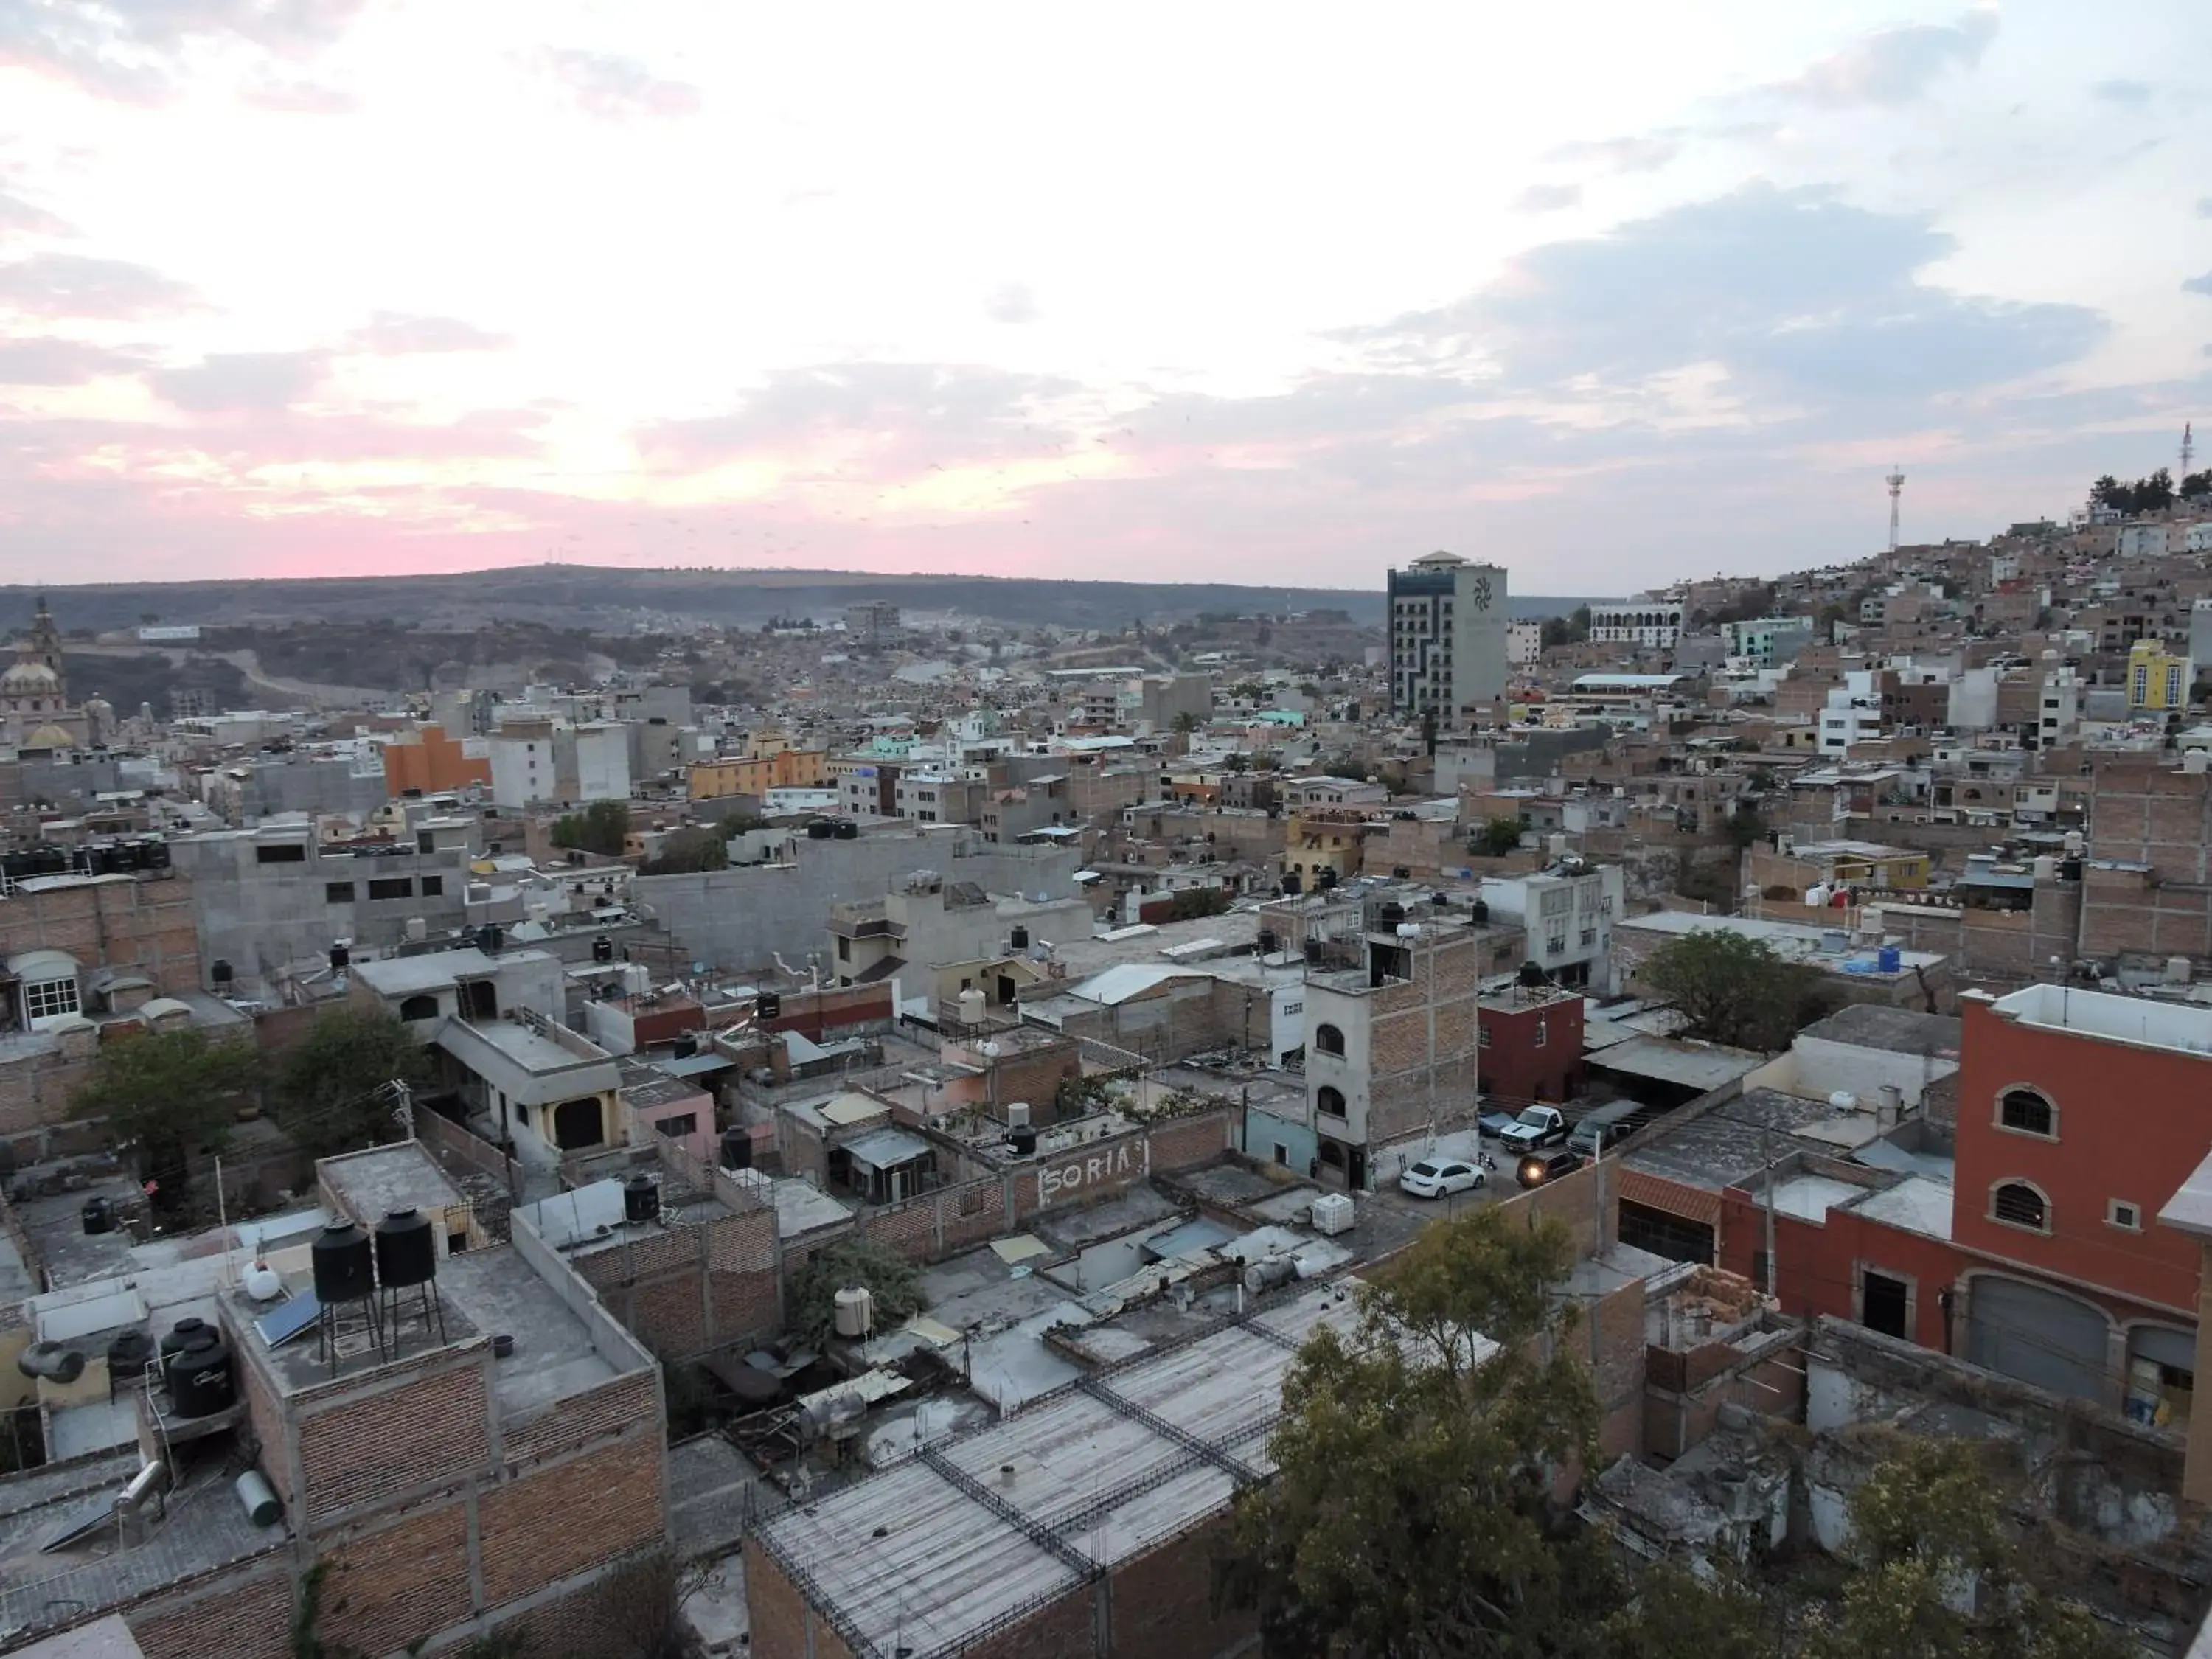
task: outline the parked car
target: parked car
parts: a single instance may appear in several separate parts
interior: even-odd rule
[[[1398,1181],[1402,1191],[1417,1197],[1433,1198],[1483,1187],[1486,1177],[1480,1167],[1464,1160],[1431,1158],[1417,1162],[1402,1172]]]
[[[1534,1188],[1571,1173],[1583,1166],[1586,1161],[1580,1154],[1562,1147],[1556,1147],[1549,1150],[1532,1152],[1522,1158],[1517,1168],[1517,1180],[1522,1188]]]
[[[1492,1109],[1480,1111],[1478,1120],[1480,1132],[1484,1136],[1493,1139],[1500,1139],[1517,1121],[1513,1114],[1501,1109]]]
[[[1570,1127],[1563,1114],[1556,1107],[1532,1106],[1522,1110],[1510,1126],[1501,1131],[1500,1138],[1512,1152],[1529,1152],[1566,1142]]]
[[[1650,1114],[1650,1109],[1638,1102],[1626,1099],[1595,1108],[1578,1121],[1565,1144],[1587,1158],[1599,1157],[1630,1135]]]

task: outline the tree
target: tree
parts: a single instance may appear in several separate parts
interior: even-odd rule
[[[623,854],[630,823],[627,803],[615,799],[590,803],[578,813],[564,815],[556,821],[550,836],[555,846],[613,857]]]
[[[76,1117],[104,1119],[118,1141],[134,1144],[139,1177],[155,1183],[154,1203],[163,1209],[181,1208],[189,1191],[187,1158],[194,1150],[222,1145],[241,1096],[257,1085],[263,1073],[260,1055],[248,1042],[212,1039],[198,1030],[184,1029],[113,1040],[101,1043],[93,1076],[71,1098]]]
[[[769,827],[767,819],[756,812],[740,811],[729,813],[723,817],[715,827],[715,831],[724,841]]]
[[[1516,818],[1497,817],[1490,819],[1470,834],[1469,852],[1477,856],[1503,857],[1518,849],[1523,832],[1522,823]]]
[[[811,1256],[797,1274],[790,1322],[796,1334],[817,1346],[826,1344],[835,1332],[835,1297],[836,1291],[856,1285],[870,1290],[877,1328],[888,1328],[902,1323],[928,1305],[915,1265],[886,1246],[864,1237],[848,1237]]]
[[[1430,1228],[1372,1283],[1360,1287],[1357,1325],[1347,1338],[1325,1327],[1309,1342],[1284,1382],[1284,1418],[1269,1448],[1279,1468],[1272,1483],[1238,1497],[1219,1589],[1224,1601],[1258,1612],[1267,1653],[1297,1659],[1383,1659],[1383,1656],[1568,1653],[1622,1603],[1619,1572],[1602,1534],[1562,1528],[1551,1490],[1557,1472],[1575,1460],[1594,1461],[1596,1408],[1588,1375],[1568,1343],[1538,1358],[1530,1339],[1554,1319],[1551,1292],[1572,1258],[1569,1234],[1555,1219],[1530,1227],[1493,1206]]]
[[[1421,738],[1425,752],[1431,759],[1434,758],[1437,748],[1439,725],[1437,714],[1433,706],[1422,709],[1420,719]]]
[[[2000,1488],[1986,1469],[1978,1442],[1916,1437],[1906,1441],[1861,1486],[1850,1500],[1851,1547],[1860,1565],[1836,1605],[1818,1614],[1805,1650],[1815,1659],[2121,1659],[2136,1649],[2067,1596],[2057,1572],[2063,1552],[2030,1547],[2008,1527]]]
[[[1670,940],[1650,956],[1638,975],[1659,998],[1678,1009],[1689,1021],[1687,1035],[1711,1042],[1767,1052],[1785,1047],[1802,1024],[1817,979],[1812,969],[1785,960],[1765,942],[1723,929],[1699,929]]]
[[[1756,806],[1748,803],[1740,803],[1723,822],[1723,832],[1730,842],[1739,849],[1746,848],[1764,839],[1768,835],[1768,827]]]
[[[2178,494],[2180,499],[2190,501],[2212,494],[2212,468],[2185,475],[2179,483]]]
[[[659,853],[640,866],[640,873],[648,875],[690,873],[726,869],[728,862],[726,840],[720,832],[696,828],[674,831],[663,839]]]
[[[304,1039],[283,1058],[275,1089],[277,1121],[302,1149],[317,1158],[392,1141],[402,1137],[396,1101],[386,1085],[395,1081],[414,1088],[428,1079],[430,1068],[425,1051],[404,1024],[378,1011],[343,1006],[320,1014]]]
[[[1197,716],[1189,711],[1186,710],[1177,713],[1173,722],[1173,728],[1176,732],[1187,734],[1196,730],[1200,723]]]

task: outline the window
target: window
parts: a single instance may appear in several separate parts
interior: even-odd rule
[[[847,936],[838,935],[836,942],[836,954],[840,961],[849,961],[851,954],[850,950],[850,940]]]
[[[307,856],[307,848],[302,843],[258,846],[256,849],[256,860],[258,864],[305,863]]]
[[[75,979],[71,977],[26,983],[23,988],[23,1006],[26,1022],[35,1024],[39,1021],[78,1013],[80,1010],[78,988]]]
[[[351,903],[355,901],[356,894],[355,884],[349,881],[325,883],[325,899],[328,903]]]
[[[2124,1231],[2142,1231],[2140,1206],[2133,1202],[2114,1199],[2107,1201],[2107,1224]]]
[[[2035,1089],[2017,1086],[2004,1091],[1999,1097],[1999,1126],[2014,1132],[2055,1139],[2055,1108],[2048,1097]]]
[[[2014,1181],[1997,1183],[1991,1191],[1990,1218],[2002,1224],[2039,1232],[2049,1231],[2049,1211],[2047,1199],[2040,1190],[2028,1182]]]
[[[1340,1091],[1332,1086],[1324,1085],[1318,1090],[1316,1098],[1317,1109],[1322,1114],[1340,1118],[1346,1115],[1345,1097]]]
[[[1340,1029],[1330,1024],[1324,1023],[1316,1026],[1312,1047],[1318,1052],[1341,1056],[1345,1052],[1344,1037]]]
[[[1540,1048],[1547,1046],[1547,1020],[1540,1018],[1535,1025],[1533,1047]]]
[[[408,878],[386,878],[371,880],[368,884],[368,896],[372,902],[375,901],[406,898],[413,896],[413,881]]]
[[[662,1137],[672,1139],[680,1139],[696,1133],[697,1129],[697,1114],[694,1112],[669,1116],[655,1121],[654,1127]]]
[[[1478,1025],[1478,1048],[1487,1049],[1492,1046],[1492,1030],[1488,1025]]]
[[[428,875],[421,878],[420,891],[423,896],[442,896],[442,875]]]

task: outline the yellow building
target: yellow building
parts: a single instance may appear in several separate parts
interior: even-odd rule
[[[2160,713],[2182,711],[2187,707],[2193,675],[2191,658],[2168,653],[2158,641],[2137,641],[2130,652],[2127,686],[2130,710]]]
[[[762,796],[770,789],[825,787],[830,779],[827,752],[820,750],[783,749],[758,757],[722,759],[692,764],[689,775],[689,794],[693,800],[716,799],[737,795]]]

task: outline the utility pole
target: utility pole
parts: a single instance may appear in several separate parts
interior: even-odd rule
[[[1762,1125],[1762,1153],[1765,1166],[1764,1203],[1764,1234],[1766,1267],[1765,1292],[1778,1303],[1778,1276],[1777,1267],[1777,1236],[1775,1196],[1775,1162],[1771,1152],[1771,1132]]]

